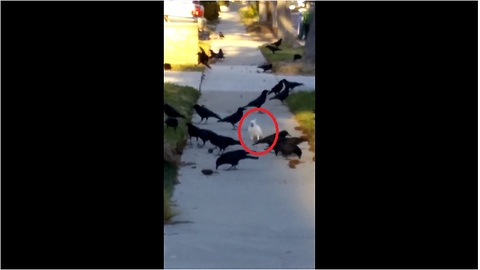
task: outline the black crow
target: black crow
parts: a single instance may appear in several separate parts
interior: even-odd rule
[[[214,173],[219,173],[209,169],[204,169],[200,171],[205,175],[212,175]]]
[[[284,138],[279,138],[278,143],[287,144],[297,145],[303,142],[307,142],[308,140],[308,138],[304,136],[300,137],[292,137],[288,138],[282,137]]]
[[[267,90],[263,90],[260,96],[254,100],[248,103],[244,108],[247,107],[255,107],[259,108],[265,103],[267,95],[269,91]]]
[[[267,47],[274,55],[275,51],[280,51],[281,49],[277,47],[270,45],[266,45],[266,49]]]
[[[290,92],[288,88],[286,87],[284,90],[274,96],[275,97],[270,98],[270,100],[277,99],[281,101],[283,105],[285,99],[288,97],[289,93]]]
[[[202,64],[206,66],[211,69],[211,68],[208,63],[209,59],[208,55],[207,55],[203,49],[203,48],[200,47],[201,52],[199,52],[197,53],[198,57],[198,64]]]
[[[300,160],[302,153],[302,152],[300,148],[295,144],[293,143],[289,143],[285,141],[279,141],[274,148],[275,154],[277,157],[278,152],[281,152],[284,157],[287,157],[292,154],[296,154]]]
[[[232,169],[232,168],[236,170],[236,167],[241,159],[260,159],[257,157],[248,155],[248,154],[249,153],[244,150],[235,150],[237,151],[233,151],[222,154],[216,161],[216,170],[218,170],[218,167],[224,164],[230,164],[231,166],[228,170]]]
[[[294,61],[301,59],[303,57],[299,54],[294,54],[293,58],[293,62]]]
[[[200,132],[201,129],[197,127],[190,123],[186,123],[187,127],[187,131],[189,136],[190,141],[192,137],[196,138],[198,144],[198,140]]]
[[[267,70],[271,70],[273,66],[272,64],[267,64],[259,66],[256,68],[263,69],[263,72],[266,72]]]
[[[172,127],[176,132],[176,128],[178,127],[178,122],[176,118],[174,118],[168,117],[165,121],[165,122],[167,126],[168,127]]]
[[[271,44],[272,45],[276,47],[279,47],[280,46],[282,42],[282,38],[279,39],[279,40]]]
[[[200,129],[198,136],[203,142],[202,148],[208,140],[209,141],[211,142],[211,139],[217,135],[216,133],[210,130],[204,129]]]
[[[207,122],[209,117],[213,117],[219,119],[220,121],[221,117],[219,116],[205,107],[206,106],[201,106],[197,104],[196,103],[193,107],[197,113],[201,118],[201,121],[198,123],[202,122],[206,117],[206,121],[205,124]]]
[[[217,55],[217,59],[224,59],[225,57],[224,58],[224,54],[222,50],[223,49],[219,49],[219,51]]]
[[[239,107],[236,112],[224,118],[217,121],[218,122],[227,122],[232,124],[233,128],[234,130],[236,126],[235,126],[241,119],[243,115],[243,111],[246,109],[242,107]]]
[[[185,118],[185,116],[184,116],[178,112],[178,111],[168,104],[166,103],[164,103],[164,110],[165,114],[169,117],[176,117]]]
[[[164,70],[171,70],[172,69],[171,64],[167,63],[164,63]]]
[[[211,138],[209,138],[211,144],[219,148],[220,149],[218,155],[222,152],[224,152],[227,147],[233,145],[240,145],[240,142],[232,138],[216,134],[215,136],[211,136]]]
[[[268,94],[274,93],[277,94],[284,89],[285,86],[284,81],[285,80],[282,80],[280,81],[272,88]]]
[[[196,54],[198,54],[198,65],[201,64],[202,64],[209,68],[210,70],[211,68],[212,67],[208,64],[208,60],[205,59],[205,58],[200,52]],[[208,55],[207,58],[208,59]]]
[[[304,136],[301,137],[281,138],[279,138],[279,139],[274,147],[275,155],[279,154],[278,153],[278,152],[282,152],[284,156],[287,156],[293,153],[300,157],[301,159],[301,151],[298,147],[297,145],[303,142],[307,142],[308,138]]]
[[[220,30],[219,35],[219,36],[222,40],[224,37],[224,36],[222,32]]]
[[[268,136],[267,136],[259,140],[254,143],[252,144],[254,145],[261,144],[265,143],[269,145],[268,146],[266,149],[268,149],[273,143],[275,138],[275,134],[273,134]],[[278,138],[277,142],[283,138],[290,135],[286,130],[283,130],[279,132]]]
[[[218,54],[214,52],[214,51],[210,49],[210,55],[212,56],[209,57],[210,59],[215,58],[217,58]]]
[[[292,90],[296,87],[303,85],[304,85],[303,83],[293,82],[287,81],[286,79],[282,79],[283,83],[284,81],[285,86],[291,90]]]

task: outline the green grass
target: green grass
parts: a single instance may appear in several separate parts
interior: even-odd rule
[[[173,194],[174,186],[177,179],[178,172],[176,167],[174,164],[165,161],[163,169],[164,169],[164,190],[168,196],[169,197]]]
[[[172,69],[170,70],[175,71],[196,71],[201,72],[203,71],[205,67],[202,65],[192,65],[180,64],[171,64]]]
[[[197,89],[190,87],[177,85],[170,83],[164,83],[164,101],[169,104],[186,117],[186,119],[179,119],[179,125],[175,131],[171,128],[167,128],[164,123],[164,141],[165,147],[171,147],[177,149],[182,149],[186,143],[187,129],[185,122],[190,120],[192,116],[193,110],[192,106],[197,103],[198,98],[200,97],[200,93]],[[173,193],[174,185],[177,180],[178,168],[172,163],[164,160],[164,223],[176,214],[174,212],[170,206],[170,198]]]
[[[200,96],[200,92],[196,89],[191,87],[185,86],[181,86],[170,83],[164,83],[164,101],[174,107],[178,111],[186,117],[187,121],[192,118],[193,109],[192,107],[197,101]],[[187,129],[184,118],[179,120],[179,125],[175,132],[172,128],[164,128],[164,135],[166,143],[176,146],[183,144],[186,139]]]
[[[291,93],[286,101],[288,106],[290,110],[294,115],[296,119],[300,126],[300,128],[305,134],[308,137],[311,151],[315,152],[315,114],[312,112],[315,107],[315,92],[305,91],[298,91],[300,92]]]
[[[177,168],[172,164],[168,162],[164,162],[164,222],[168,222],[176,213],[172,210],[170,203],[170,200],[173,193],[173,191],[177,176]]]

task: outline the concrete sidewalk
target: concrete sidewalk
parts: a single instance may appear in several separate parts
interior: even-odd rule
[[[315,91],[315,77],[311,76],[291,75],[277,75],[265,73],[258,73],[256,66],[234,65],[222,65],[212,64],[212,70],[208,69],[204,72],[205,76],[201,86],[201,92],[216,91],[220,91],[229,92],[233,91],[260,92],[265,89],[269,90],[277,83],[283,79],[296,82],[303,83],[304,85],[296,87],[294,91]],[[196,72],[184,71],[180,72],[164,71],[164,82],[169,82],[180,85],[190,86],[199,89],[201,81],[202,72]]]
[[[300,164],[294,169],[288,167],[288,161],[271,153],[261,156],[256,160],[241,160],[236,171],[226,171],[228,165],[219,168],[218,173],[208,176],[201,174],[202,168],[215,170],[218,148],[211,154],[206,150],[213,147],[209,142],[202,148],[197,148],[195,140],[193,145],[188,145],[184,150],[181,161],[186,165],[181,168],[179,178],[180,184],[176,186],[173,199],[180,214],[172,220],[177,224],[165,226],[165,268],[208,268],[314,268],[315,258],[315,190],[313,153],[308,150],[308,142],[299,145],[303,152]],[[211,91],[202,95],[199,102],[222,116],[232,113],[234,109],[245,104],[259,95],[254,92],[231,92]],[[280,129],[286,129],[293,136],[301,136],[299,132],[293,128],[298,125],[287,108],[275,100],[266,102],[263,107],[275,115]],[[268,115],[255,112],[247,116],[245,123],[241,128],[242,138],[249,148],[255,151],[262,151],[266,146],[254,147],[248,135],[247,126],[251,119],[256,119],[266,135],[275,133],[274,125]],[[219,134],[237,139],[237,133],[229,123],[219,123],[214,119],[210,119],[207,124],[197,124],[198,127],[211,130]],[[228,147],[226,151],[242,149],[239,145]],[[194,124],[201,119],[195,114],[192,120]]]
[[[211,176],[202,175],[201,169],[214,169],[218,151],[207,153],[212,146],[209,142],[202,148],[198,148],[195,140],[184,149],[182,157],[183,165],[179,172],[179,184],[175,186],[173,202],[178,215],[174,217],[171,225],[164,226],[165,269],[186,268],[201,268],[205,269],[226,268],[282,268],[315,269],[315,186],[314,153],[309,151],[308,143],[299,144],[303,154],[297,167],[293,169],[288,166],[288,161],[271,153],[261,156],[256,160],[249,159],[241,160],[236,170],[226,171],[229,165],[223,165]],[[198,102],[223,117],[227,116],[257,97],[263,89],[270,89],[282,78],[307,84],[295,89],[315,90],[314,77],[300,76],[279,76],[256,73],[256,65],[261,64],[264,60],[255,42],[249,40],[236,12],[221,13],[222,19],[217,28],[225,34],[225,40],[213,40],[212,45],[215,49],[222,48],[226,55],[226,61],[213,64],[211,70],[207,70],[201,87],[202,94]],[[285,129],[293,136],[302,136],[295,128],[298,124],[286,106],[277,100],[267,100],[262,107],[270,111],[275,117],[281,130]],[[274,133],[274,124],[268,115],[255,112],[247,116],[241,129],[241,136],[248,147],[255,151],[263,151],[266,145],[253,146],[248,135],[247,126],[251,119],[256,119],[265,136]],[[191,122],[200,128],[211,130],[218,134],[238,139],[237,132],[229,123],[220,123],[211,118],[207,124],[197,124],[200,119],[195,113]],[[165,72],[164,80],[197,88],[201,80],[201,72]],[[226,148],[226,152],[243,148],[237,145]]]

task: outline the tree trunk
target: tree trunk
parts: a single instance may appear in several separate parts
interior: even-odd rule
[[[269,3],[264,0],[260,0],[259,3],[259,21],[262,22],[268,22],[268,11],[267,4]]]
[[[277,13],[278,13],[277,17],[278,37],[283,39],[282,44],[292,47],[296,42],[296,36],[294,32],[294,28],[292,24],[291,17],[291,13],[289,7],[288,9],[287,1],[283,0],[279,0],[277,6]]]
[[[312,14],[310,26],[309,31],[307,35],[305,44],[304,53],[303,57],[305,62],[315,64],[315,8],[312,9]]]
[[[272,16],[272,26],[276,32],[277,26],[277,1],[272,1],[271,0],[270,5]]]

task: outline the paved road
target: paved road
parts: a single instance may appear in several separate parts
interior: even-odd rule
[[[210,176],[203,175],[200,171],[204,169],[215,169],[216,150],[211,154],[206,150],[212,147],[208,142],[204,148],[198,148],[195,144],[187,146],[182,156],[182,161],[185,165],[179,171],[180,184],[176,186],[173,199],[179,215],[173,218],[173,224],[164,227],[165,250],[164,259],[166,269],[183,268],[308,268],[313,269],[315,264],[315,190],[313,153],[308,150],[309,146],[306,142],[298,146],[304,151],[300,163],[296,169],[288,168],[288,161],[271,153],[260,157],[256,160],[242,160],[235,171],[225,171],[228,165],[219,168],[218,172]],[[216,63],[205,74],[205,79],[202,84],[202,94],[198,102],[222,116],[230,115],[237,107],[246,105],[249,101],[257,97],[264,88],[270,89],[282,76],[255,73],[255,65],[263,61],[262,56],[255,45],[242,30],[235,13],[222,13],[222,21],[217,29],[223,29],[226,37],[223,41],[214,40],[212,45],[224,49],[227,58],[224,63]],[[277,100],[268,100],[263,107],[267,109],[275,115],[280,129],[286,129],[294,136],[302,135],[293,128],[298,125],[287,108]],[[165,72],[165,80],[198,87],[201,73]],[[237,131],[232,129],[231,125],[210,119],[207,124],[198,124],[199,127],[209,129],[221,135],[237,138]],[[274,132],[273,121],[265,114],[254,113],[247,116],[246,123],[255,118],[266,135]],[[241,128],[241,135],[247,145],[256,151],[262,151],[263,147],[255,148],[249,138],[246,125]],[[314,90],[313,77],[297,77],[309,83],[308,88]],[[227,148],[227,151],[241,149],[241,145]],[[195,125],[200,119],[195,114],[192,121]]]

